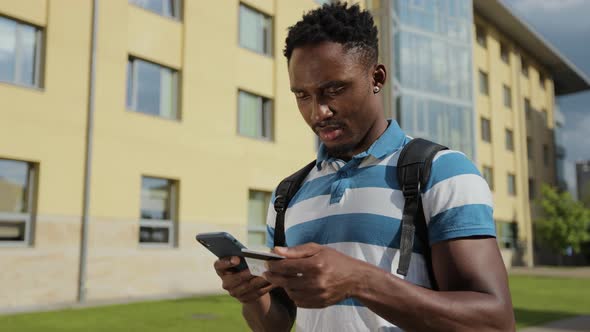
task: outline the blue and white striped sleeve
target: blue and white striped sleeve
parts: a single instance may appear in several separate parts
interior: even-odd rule
[[[493,214],[493,206],[492,195],[487,183],[475,166],[462,152],[448,150],[437,153],[433,161],[430,177],[422,196],[423,205],[425,217],[428,228],[430,245],[442,241],[473,236],[496,236]]]

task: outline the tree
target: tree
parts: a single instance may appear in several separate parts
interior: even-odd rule
[[[573,199],[569,192],[559,192],[554,188],[544,184],[541,189],[542,195],[540,203],[544,216],[535,222],[535,227],[538,239],[540,242],[559,254],[564,254],[570,246],[574,252],[579,253],[582,248],[582,244],[590,240],[590,211],[583,206],[582,203]]]

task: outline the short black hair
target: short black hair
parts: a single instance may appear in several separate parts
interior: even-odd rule
[[[293,50],[298,47],[309,45],[313,45],[328,41],[342,44],[346,50],[355,49],[361,52],[365,62],[370,65],[376,63],[378,58],[378,43],[377,30],[372,16],[367,10],[361,10],[358,4],[353,5],[349,7],[347,3],[325,4],[321,7],[306,13],[301,20],[289,28],[285,47],[283,52],[288,61],[290,60]]]

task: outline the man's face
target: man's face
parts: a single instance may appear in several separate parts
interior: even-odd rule
[[[378,66],[378,70],[382,70],[383,81],[379,82],[375,81],[376,65],[367,66],[363,61],[360,54],[355,49],[346,51],[342,44],[331,42],[325,42],[320,44],[294,48],[289,64],[289,73],[291,89],[295,95],[298,107],[304,119],[324,144],[331,156],[342,158],[349,158],[367,149],[381,134],[380,129],[385,121],[382,111],[378,106],[378,97],[374,95],[373,90],[375,86],[381,88],[385,77],[384,68]]]

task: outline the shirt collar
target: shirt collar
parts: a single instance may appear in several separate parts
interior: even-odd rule
[[[401,148],[405,140],[405,134],[395,120],[391,119],[388,122],[388,127],[380,137],[366,150],[354,156],[353,159],[361,159],[370,155],[377,159],[382,159],[386,156]],[[327,150],[324,144],[320,143],[317,155],[316,166],[321,170],[321,164],[325,161],[331,161],[333,158],[328,155]]]

